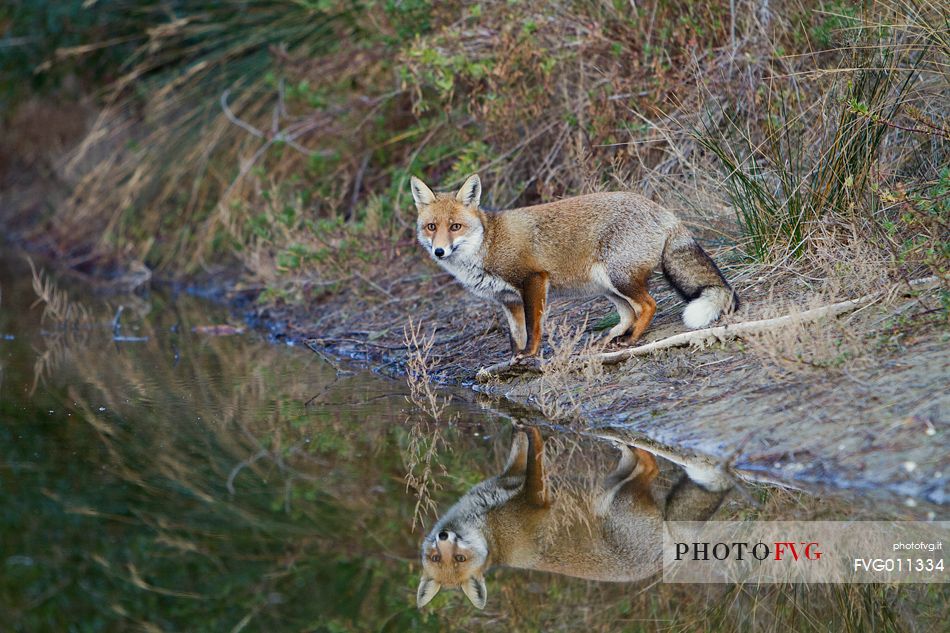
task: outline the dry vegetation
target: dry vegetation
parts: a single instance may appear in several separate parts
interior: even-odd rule
[[[63,138],[78,136],[68,125],[52,125],[44,142],[35,121],[66,117],[6,86],[8,155],[4,196],[15,233],[55,252],[63,263],[85,269],[155,267],[165,276],[218,270],[226,263],[240,263],[239,285],[257,297],[261,317],[336,353],[384,359],[383,369],[405,369],[404,327],[410,313],[426,338],[435,380],[469,379],[478,367],[504,358],[504,326],[489,306],[464,296],[418,252],[413,236],[414,215],[405,183],[412,172],[448,188],[473,171],[481,172],[489,206],[528,204],[593,190],[625,188],[644,191],[677,211],[691,224],[746,301],[735,321],[799,312],[817,304],[860,296],[901,281],[936,275],[942,286],[926,297],[875,304],[895,313],[785,330],[760,337],[748,346],[776,376],[872,366],[910,341],[944,331],[948,320],[948,132],[948,11],[933,0],[877,0],[861,5],[805,0],[700,4],[675,0],[632,3],[585,0],[542,4],[411,1],[398,3],[242,3],[242,8],[186,2],[173,18],[157,4],[111,5],[94,28],[51,39],[48,47],[19,47],[21,67],[41,77],[73,76],[53,92],[99,80],[102,98],[78,111],[93,123],[66,156]],[[585,383],[600,384],[597,367],[579,365],[562,352],[590,344],[575,326],[603,331],[603,302],[555,306],[548,323],[571,323],[555,332],[536,402],[555,416],[575,409]],[[63,204],[29,204],[16,188],[25,173],[54,175],[62,185]],[[661,291],[656,332],[670,332],[677,300]],[[12,12],[11,23],[44,14],[40,3]]]
[[[404,339],[409,354],[406,364],[406,376],[409,389],[408,401],[413,404],[420,415],[412,416],[405,421],[409,428],[407,445],[405,449],[406,485],[416,498],[416,503],[413,511],[412,528],[414,532],[417,525],[424,526],[426,515],[435,516],[436,510],[433,493],[438,487],[439,476],[445,476],[445,469],[439,458],[440,452],[447,449],[443,436],[443,427],[452,423],[458,417],[445,415],[451,398],[439,391],[431,378],[431,355],[433,336],[425,337],[420,327],[410,319],[405,329]]]
[[[97,116],[72,153],[62,157],[62,143],[35,137],[36,117],[64,119],[64,113],[29,116],[33,103],[6,84],[6,100],[23,106],[5,119],[13,156],[52,171],[66,183],[68,202],[27,220],[25,234],[50,239],[46,244],[78,264],[138,261],[175,275],[236,258],[265,293],[264,300],[313,300],[352,286],[368,291],[394,260],[416,271],[406,179],[413,172],[450,187],[471,171],[481,171],[489,204],[505,207],[601,189],[634,188],[663,199],[740,247],[732,258],[799,267],[814,253],[859,239],[888,277],[917,274],[923,267],[946,276],[947,120],[947,9],[931,0],[880,0],[863,5],[805,0],[700,4],[670,0],[646,2],[433,3],[418,0],[403,3],[253,2],[235,12],[229,4],[185,3],[174,17],[154,3],[109,6],[97,24],[37,46],[14,47],[16,68],[46,77],[108,78]],[[14,34],[51,9],[41,2],[33,8],[9,9],[7,18]]]
[[[30,166],[61,178],[68,201],[40,212],[28,204],[9,224],[76,266],[141,261],[169,276],[240,262],[240,284],[256,294],[261,319],[336,353],[381,361],[380,370],[405,370],[414,357],[403,338],[408,314],[413,316],[435,381],[471,379],[476,369],[506,357],[504,326],[489,305],[465,296],[417,250],[406,180],[411,172],[450,187],[471,171],[481,171],[489,206],[527,204],[597,189],[635,188],[661,200],[689,221],[747,303],[733,321],[799,311],[911,279],[936,275],[942,287],[908,299],[895,296],[840,322],[790,328],[741,344],[604,371],[571,356],[604,329],[604,302],[554,305],[548,323],[570,323],[554,333],[539,381],[492,385],[491,389],[539,406],[552,416],[647,423],[647,417],[703,404],[703,385],[716,381],[716,398],[740,387],[787,402],[794,391],[846,382],[839,395],[821,392],[819,406],[832,406],[855,388],[886,392],[888,376],[899,373],[898,355],[922,364],[947,330],[948,158],[947,8],[931,0],[877,0],[862,5],[817,1],[706,3],[664,0],[648,2],[398,3],[254,2],[235,5],[187,3],[172,17],[158,4],[113,4],[81,38],[37,51],[36,74],[62,72],[103,87],[92,125],[71,154],[61,157],[62,142],[52,142],[44,155],[25,117],[37,101],[3,94],[19,108],[3,120],[13,133],[2,140],[14,158],[5,185]],[[678,301],[660,289],[658,317],[649,337],[677,331]],[[936,372],[925,372],[903,411],[913,418]],[[763,364],[786,386],[759,383]],[[40,2],[11,15],[14,20],[43,10]],[[89,76],[94,61],[106,71]]]

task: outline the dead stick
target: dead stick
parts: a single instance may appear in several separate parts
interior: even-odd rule
[[[853,310],[886,296],[887,291],[878,291],[858,298],[844,301],[794,314],[785,315],[780,317],[750,321],[687,332],[635,347],[617,351],[589,355],[590,359],[599,361],[606,365],[618,364],[632,357],[650,354],[659,350],[693,344],[702,345],[717,341],[725,341],[775,329],[783,326],[833,317]],[[536,364],[526,364],[522,367],[517,363],[510,360],[489,366],[478,371],[476,379],[482,382],[509,371],[540,372],[544,367]],[[926,290],[938,286],[941,282],[936,276],[909,281],[910,291]]]

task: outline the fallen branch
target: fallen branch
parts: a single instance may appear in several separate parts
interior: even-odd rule
[[[750,321],[686,332],[639,346],[616,351],[591,354],[586,358],[599,361],[605,365],[617,364],[636,356],[647,355],[660,350],[689,345],[703,346],[715,342],[721,342],[772,330],[785,326],[833,317],[852,311],[887,296],[893,289],[871,293],[860,297],[797,313],[774,318]],[[475,378],[481,382],[511,373],[540,373],[543,369],[543,364],[509,360],[480,369]],[[930,289],[941,284],[940,279],[935,276],[911,281],[904,290],[908,292]]]

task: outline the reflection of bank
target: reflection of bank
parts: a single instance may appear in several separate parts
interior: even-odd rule
[[[483,574],[492,566],[504,566],[548,572],[598,581],[629,582],[641,580],[661,571],[664,521],[704,521],[717,509],[732,483],[726,475],[712,468],[695,467],[681,476],[664,497],[659,499],[653,484],[659,471],[654,455],[642,449],[620,445],[621,459],[601,483],[592,478],[567,478],[553,482],[546,472],[543,441],[539,431],[532,427],[515,435],[506,466],[499,475],[475,485],[435,525],[422,544],[423,575],[417,591],[417,604],[422,608],[444,587],[459,587],[478,608],[484,607],[488,595]]]

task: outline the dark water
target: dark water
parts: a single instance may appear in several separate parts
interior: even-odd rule
[[[104,297],[73,286],[71,296],[79,297],[91,315],[66,327],[43,315],[24,262],[8,259],[0,264],[0,609],[0,630],[35,631],[165,630],[210,631],[253,630],[280,631],[370,629],[438,628],[437,617],[424,624],[414,605],[414,570],[419,532],[411,529],[416,499],[404,480],[407,464],[432,439],[426,416],[406,400],[407,385],[364,372],[342,374],[307,350],[270,343],[255,334],[223,336],[192,332],[195,327],[237,322],[224,311],[187,296]],[[456,399],[444,413],[441,436],[454,450],[441,450],[435,465],[452,473],[451,480],[462,488],[494,457],[492,438],[502,425],[475,406]],[[119,305],[123,305],[119,343],[111,321]],[[411,432],[422,428],[421,448],[409,451]]]
[[[73,302],[67,324],[44,312],[22,258],[0,258],[0,631],[199,631],[612,630],[822,630],[831,622],[865,625],[886,617],[891,630],[937,630],[947,613],[946,594],[936,587],[909,587],[896,592],[866,586],[849,590],[797,589],[793,591],[612,585],[512,570],[495,571],[489,580],[489,607],[477,613],[458,592],[443,592],[423,613],[415,608],[421,516],[430,526],[434,506],[443,510],[474,483],[498,471],[512,436],[507,419],[459,394],[440,394],[447,406],[434,416],[410,401],[407,383],[330,365],[308,350],[276,344],[253,333],[231,334],[207,326],[241,323],[225,310],[194,298],[153,292],[147,297],[104,295],[65,279],[57,280]],[[792,496],[775,496],[763,487],[750,494],[766,504],[799,511],[811,501]],[[734,515],[745,512],[740,495],[729,506]]]

